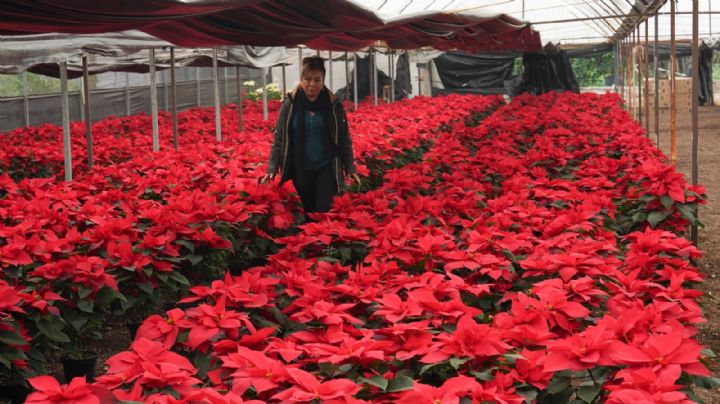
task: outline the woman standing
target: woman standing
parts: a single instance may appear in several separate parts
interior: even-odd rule
[[[287,94],[282,103],[277,122],[266,175],[260,178],[260,183],[267,183],[275,177],[279,169],[282,173],[281,183],[290,179],[301,199],[305,212],[326,212],[330,210],[333,197],[340,193],[345,174],[360,185],[360,180],[353,162],[352,144],[348,128],[347,119],[340,100],[324,86],[325,68],[323,59],[317,56],[304,58],[302,62],[301,79],[299,87]]]

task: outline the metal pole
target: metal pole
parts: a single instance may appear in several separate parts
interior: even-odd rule
[[[166,69],[163,73],[162,77],[163,81],[164,101],[164,110],[167,112],[169,109],[169,100],[168,81],[167,79],[168,73]]]
[[[709,32],[709,36],[712,37],[713,33],[712,28],[712,15],[711,0],[708,0],[708,22],[709,26],[708,28]]]
[[[196,106],[199,107],[201,106],[201,91],[200,72],[200,68],[196,67],[195,66],[196,86]]]
[[[213,48],[213,59],[212,63],[213,75],[213,91],[214,99],[215,117],[216,139],[218,142],[222,140],[221,123],[221,112],[219,91],[218,70],[217,53],[217,49]]]
[[[298,77],[299,81],[302,81],[302,64],[303,66],[302,59],[303,59],[302,54],[302,48],[298,47],[298,62],[299,66],[298,71]]]
[[[348,97],[349,91],[349,67],[348,52],[345,52],[345,81],[345,91],[344,100],[342,101],[346,101],[350,98]]]
[[[658,29],[659,18],[657,14],[655,15],[654,40],[654,50],[653,50],[655,86],[655,122],[656,142],[656,146],[660,149],[659,109],[659,69],[657,53],[658,44],[659,28]]]
[[[22,75],[23,97],[24,122],[25,127],[31,126],[30,125],[29,102],[28,91],[27,71],[23,71]]]
[[[65,181],[70,181],[73,179],[72,170],[72,158],[70,125],[68,91],[67,62],[61,62],[59,65],[60,69],[61,91],[61,103],[62,117],[63,139],[64,167],[65,175]]]
[[[675,0],[670,0],[671,6],[671,13],[670,17],[671,27],[670,73],[670,121],[671,143],[671,162],[675,166],[677,158],[676,135],[676,92],[675,69],[676,60],[675,57],[676,48],[675,39],[675,9],[676,7]]]
[[[83,89],[84,87],[84,79],[82,75],[76,79],[79,81],[79,86],[80,90],[78,92],[78,103],[79,119],[74,120],[85,121],[84,99],[85,97]],[[71,115],[71,121],[73,118]]]
[[[394,101],[394,52],[388,52],[388,66],[390,82],[390,90],[389,101],[392,102]]]
[[[159,151],[159,137],[158,114],[158,106],[157,95],[155,61],[155,49],[150,48],[150,66],[150,93],[152,125],[152,142],[153,152]]]
[[[694,186],[698,184],[698,148],[699,126],[698,114],[699,104],[698,96],[699,94],[699,17],[699,0],[693,0],[693,8],[692,25],[693,29],[692,52],[692,108],[691,112],[692,130],[691,172],[691,182]],[[696,247],[699,240],[697,221],[698,217],[698,206],[695,204],[693,215],[696,221],[691,227],[691,240]]]
[[[224,98],[224,104],[228,104],[229,102],[229,97],[228,80],[228,76],[227,67],[223,67],[223,78]]]
[[[238,120],[238,131],[241,132],[243,131],[243,119],[242,115],[243,111],[242,102],[242,98],[240,74],[240,67],[236,65],[236,73],[237,79],[236,83],[237,91],[237,96],[238,102],[237,100]]]
[[[262,94],[263,108],[263,120],[266,121],[268,120],[268,109],[267,86],[267,68],[263,68],[261,69],[262,75],[262,86],[263,90]]]
[[[131,114],[131,110],[130,89],[130,79],[129,72],[125,72],[125,98],[126,116],[130,116]]]
[[[644,119],[646,131],[645,130],[646,137],[649,137],[650,131],[650,120],[649,97],[649,41],[648,43],[649,30],[648,19],[645,22],[645,41],[643,50],[644,74],[645,77],[644,90],[643,89],[645,103],[644,107],[645,115],[645,119]]]
[[[639,126],[643,126],[643,105],[642,82],[642,64],[641,45],[641,40],[640,25],[638,24],[636,28],[636,32],[635,39],[636,37],[635,46],[636,61],[637,71],[637,77],[638,99],[637,109]]]
[[[173,136],[173,145],[175,149],[179,149],[178,133],[177,110],[177,97],[175,55],[174,47],[170,47],[170,57],[171,93],[172,120]]]
[[[83,75],[84,113],[86,128],[86,141],[87,147],[88,169],[93,170],[93,155],[92,132],[91,112],[90,105],[89,77],[87,56],[83,54],[82,59]]]
[[[332,51],[329,51],[329,86],[328,86],[330,91],[333,91],[333,58]]]
[[[354,52],[353,59],[354,66],[353,69],[354,70],[353,75],[353,85],[354,105],[356,111],[358,108],[358,71],[357,56],[357,52]]]
[[[372,68],[368,70],[370,70],[370,80],[371,90],[370,94],[372,94],[373,104],[377,105],[377,62],[375,59],[375,48],[370,48],[370,60],[372,64]]]
[[[421,68],[419,64],[417,64],[418,74],[418,96],[420,96],[422,95],[421,78]]]
[[[282,65],[282,92],[283,96],[285,95],[287,91],[286,88],[286,66],[284,65]]]

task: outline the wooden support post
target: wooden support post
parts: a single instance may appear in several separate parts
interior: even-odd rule
[[[659,108],[659,74],[658,55],[657,51],[658,45],[659,29],[658,25],[659,21],[659,17],[657,13],[656,13],[654,21],[655,22],[654,33],[654,46],[653,51],[654,75],[655,79],[654,83],[655,89],[655,123],[656,145],[660,149],[660,131]]]
[[[177,113],[177,98],[176,77],[175,54],[174,47],[170,47],[170,57],[171,95],[171,106],[172,118],[173,140],[173,145],[176,150],[179,148],[178,130]]]
[[[676,130],[676,82],[675,78],[676,72],[676,54],[675,31],[675,12],[676,5],[675,0],[670,0],[671,6],[670,22],[671,24],[671,39],[670,62],[670,121],[671,143],[671,163],[675,166],[677,159]]]
[[[67,62],[61,62],[59,65],[60,69],[61,91],[62,130],[63,136],[64,171],[64,177],[65,181],[70,181],[73,179],[72,164],[72,152],[69,111],[68,88]]]
[[[82,55],[83,79],[83,87],[84,101],[83,105],[86,128],[86,141],[88,165],[88,169],[92,171],[94,162],[93,155],[92,132],[92,126],[90,102],[89,77],[87,55]]]
[[[24,123],[25,127],[30,126],[29,102],[28,89],[28,83],[27,78],[28,72],[24,71],[22,74],[23,98]]]
[[[649,95],[649,49],[648,38],[649,32],[648,19],[645,22],[645,39],[643,49],[643,56],[644,78],[643,98],[645,101],[644,108],[645,116],[644,120],[645,126],[645,133],[646,137],[649,137],[650,131],[650,111],[649,104],[650,106]]]
[[[216,140],[218,142],[222,141],[221,116],[221,107],[220,103],[218,71],[217,49],[213,48],[212,70],[213,78],[213,93],[215,113],[215,118]]]
[[[238,123],[238,131],[241,132],[243,131],[243,117],[242,94],[242,87],[240,75],[240,67],[236,65],[236,73],[237,81],[236,79],[237,99]]]
[[[152,134],[152,148],[153,152],[159,151],[159,135],[158,112],[157,87],[156,79],[155,56],[155,49],[151,48],[150,51],[149,62],[150,66],[150,94],[151,112]]]
[[[698,185],[698,174],[699,169],[698,164],[699,110],[699,14],[699,0],[693,0],[692,31],[692,97],[691,121],[692,123],[691,166],[691,185]],[[698,246],[699,238],[697,221],[698,219],[698,207],[696,204],[693,214],[696,222],[691,227],[691,240],[695,246]]]

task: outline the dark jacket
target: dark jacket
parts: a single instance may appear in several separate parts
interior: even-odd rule
[[[341,101],[331,92],[325,88],[329,95],[332,106],[332,115],[329,120],[331,141],[331,163],[339,193],[344,182],[344,175],[349,175],[357,172],[353,159],[352,141],[349,132],[347,119]],[[276,174],[278,169],[282,172],[281,183],[291,178],[292,167],[288,167],[290,148],[290,129],[292,113],[296,89],[287,94],[282,103],[277,122],[267,170],[269,174]]]

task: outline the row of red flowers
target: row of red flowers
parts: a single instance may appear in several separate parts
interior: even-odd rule
[[[181,149],[150,154],[149,117],[109,118],[94,125],[96,167],[89,173],[83,161],[83,124],[72,124],[77,181],[66,183],[60,181],[60,128],[48,125],[20,130],[5,135],[10,141],[2,161],[29,161],[45,168],[21,173],[30,177],[42,172],[53,173],[53,178],[25,178],[15,182],[8,173],[0,174],[0,330],[0,341],[9,345],[0,354],[2,365],[25,376],[44,371],[45,357],[58,349],[79,349],[88,337],[97,337],[108,313],[131,312],[143,319],[164,301],[176,302],[192,284],[212,281],[222,276],[230,265],[242,265],[265,256],[275,236],[285,234],[295,222],[299,203],[288,187],[274,188],[257,184],[272,138],[270,124],[262,121],[257,105],[245,103],[245,132],[230,130],[237,117],[232,105],[223,111],[225,141],[215,143],[213,109],[192,110],[180,115]],[[364,162],[390,161],[431,138],[437,128],[467,116],[471,111],[498,106],[498,98],[488,98],[481,102],[469,102],[469,97],[455,97],[439,100],[413,100],[378,109],[368,104],[349,116],[361,172],[366,172]],[[163,144],[170,144],[166,114],[161,123]],[[273,114],[277,114],[277,105],[272,105]]]
[[[302,232],[275,240],[285,246],[264,265],[191,290],[194,295],[181,301],[186,307],[147,317],[130,349],[108,360],[108,372],[91,386],[79,380],[63,388],[50,378],[33,379],[38,401],[61,402],[64,396],[98,402],[100,397],[161,403],[283,401],[456,403],[460,401],[509,403],[540,402],[690,402],[687,386],[709,381],[703,362],[711,353],[697,343],[695,325],[703,319],[692,284],[702,277],[690,261],[700,254],[681,234],[692,220],[692,210],[704,201],[703,189],[689,186],[642,134],[642,129],[621,109],[616,95],[548,94],[540,97],[520,96],[474,128],[459,127],[440,136],[421,162],[385,173],[383,187],[363,194],[347,194],[337,199],[332,212],[301,226]]]

